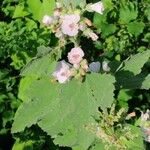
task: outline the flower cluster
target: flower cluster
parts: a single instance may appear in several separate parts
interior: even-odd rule
[[[144,134],[145,141],[149,142],[150,144],[150,110],[147,110],[146,113],[144,113],[142,112],[140,120],[140,125],[142,130]]]
[[[57,3],[56,8],[53,14],[53,16],[45,15],[43,18],[42,23],[46,26],[50,28],[55,34],[56,37],[59,38],[75,37],[76,36],[81,32],[83,32],[82,36],[83,35],[87,37],[92,39],[93,41],[97,41],[98,39],[98,38],[97,34],[93,32],[90,28],[92,26],[92,22],[88,19],[82,16],[85,11],[94,12],[94,11],[98,13],[103,14],[104,8],[102,2],[99,2],[94,4],[89,4],[84,8],[79,9],[75,10],[67,11],[69,10],[64,9],[60,3]]]
[[[69,63],[68,63],[63,60],[59,62],[58,62],[55,72],[53,73],[53,77],[54,76],[56,80],[58,80],[59,83],[65,83],[71,79],[73,77],[77,78],[78,79],[82,79],[83,75],[84,76],[88,69],[88,65],[86,60],[84,58],[83,60],[84,54],[83,50],[79,47],[74,47],[76,48],[72,48],[70,52],[68,54],[68,59]]]
[[[79,45],[78,39],[79,35],[82,35],[94,41],[98,41],[98,36],[93,30],[94,28],[92,22],[87,18],[83,16],[86,11],[91,12],[96,12],[102,15],[104,10],[104,7],[102,2],[98,2],[94,4],[89,4],[85,6],[82,8],[78,7],[78,9],[67,9],[62,5],[60,3],[56,3],[56,8],[52,16],[46,15],[43,18],[42,22],[46,27],[51,29],[51,30],[60,41],[65,41],[69,40],[74,43],[75,47],[71,49],[71,51],[67,53],[68,63],[64,60],[58,62],[57,66],[53,74],[54,78],[60,83],[65,83],[74,77],[75,78],[81,80],[85,75],[87,71],[96,72],[96,73],[100,72],[100,66],[101,68],[100,62],[93,62],[88,66],[87,60],[82,58],[85,56],[84,52]],[[104,71],[109,72],[110,69],[107,62],[106,64],[105,61],[103,65],[102,63],[102,67]]]

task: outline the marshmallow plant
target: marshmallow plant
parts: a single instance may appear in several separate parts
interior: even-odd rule
[[[119,97],[124,100],[129,98],[130,96],[125,93],[121,94],[121,89],[135,89],[139,88],[144,89],[148,89],[149,77],[147,74],[141,74],[143,66],[149,60],[150,52],[146,51],[140,54],[136,54],[125,61],[121,63],[111,61],[110,63],[105,60],[111,60],[106,54],[105,56],[105,49],[102,51],[94,49],[95,44],[101,42],[101,35],[97,35],[95,26],[93,24],[92,19],[85,17],[90,13],[99,13],[95,15],[103,15],[104,7],[102,2],[92,4],[72,6],[65,7],[72,2],[80,3],[80,0],[61,0],[68,3],[65,5],[57,3],[53,13],[53,15],[46,14],[41,21],[47,32],[50,29],[52,40],[50,44],[51,47],[44,47],[38,48],[38,54],[21,72],[22,78],[19,87],[19,98],[23,101],[16,113],[12,129],[12,133],[18,133],[33,125],[38,127],[53,139],[54,144],[64,147],[70,147],[74,150],[93,150],[97,149],[108,150],[105,146],[111,146],[110,149],[118,148],[118,150],[131,150],[136,148],[141,150],[143,149],[142,145],[143,139],[141,129],[142,127],[145,140],[149,142],[149,111],[145,114],[142,115],[141,128],[138,128],[134,125],[125,120],[127,112],[122,109],[117,113],[118,108],[125,103],[118,103]]]
[[[73,10],[75,9],[69,9],[69,10],[59,3],[58,4],[57,2],[56,7],[52,16],[48,16],[47,14],[44,16],[43,17],[42,23],[48,28],[50,28],[55,34],[56,37],[61,38],[59,37],[64,38],[68,40],[71,38],[78,37],[78,35],[82,33],[89,38],[90,38],[94,41],[98,41],[98,37],[96,33],[93,32],[95,31],[90,30],[90,26],[91,28],[93,26],[91,21],[82,15],[87,11],[92,12],[94,12],[93,11],[101,13],[99,14],[103,14],[103,12],[104,8],[102,3],[91,4],[86,6],[79,9]],[[89,32],[85,34],[84,33],[84,32]]]
[[[87,60],[83,58],[85,54],[84,55],[84,50],[80,47],[79,38],[81,35],[91,39],[93,41],[97,41],[99,37],[98,36],[93,30],[93,26],[92,21],[85,17],[84,18],[84,13],[88,11],[91,12],[96,12],[101,14],[102,16],[104,9],[103,2],[99,2],[94,4],[89,4],[80,8],[76,9],[70,9],[64,8],[62,4],[57,2],[56,4],[56,8],[52,16],[47,15],[47,14],[44,16],[42,21],[43,25],[51,30],[59,40],[61,43],[61,41],[65,43],[70,42],[68,41],[73,42],[75,47],[71,49],[71,51],[67,54],[69,66],[67,68],[67,63],[63,60],[59,62],[54,73],[53,74],[54,78],[60,83],[65,83],[70,80],[71,77],[76,77],[74,78],[82,79],[84,75],[85,76],[88,71],[90,71]],[[97,70],[94,72],[100,72],[98,71],[100,67],[99,65],[98,67],[95,65],[89,66],[93,69],[92,70]],[[69,75],[68,74],[69,72],[73,73]]]

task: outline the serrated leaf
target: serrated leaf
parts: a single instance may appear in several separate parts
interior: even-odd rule
[[[140,35],[143,31],[145,24],[143,22],[139,22],[135,21],[130,23],[127,25],[127,27],[128,31],[132,34],[136,36]]]
[[[102,0],[105,10],[106,9],[109,11],[113,9],[114,5],[112,1],[113,0]]]
[[[116,75],[116,79],[117,83],[116,81],[117,88],[132,89],[147,89],[147,91],[150,87],[150,84],[149,79],[150,81],[150,76],[146,74],[143,73],[142,75],[142,73],[135,76],[132,74],[129,73],[131,72],[119,72],[121,73],[117,73]]]
[[[106,23],[106,15],[104,14],[105,15],[101,15],[97,13],[95,13],[94,16],[93,22],[94,24],[98,29],[100,32],[101,26],[102,24]]]
[[[150,75],[149,75],[145,77],[143,82],[142,83],[141,89],[146,89],[146,90],[150,89]]]
[[[49,47],[41,46],[37,48],[37,57],[41,57],[49,53],[52,49]]]
[[[46,55],[40,58],[37,58],[33,60],[29,63],[22,69],[21,74],[23,76],[35,76],[39,77],[44,76],[51,76],[52,72],[56,66],[56,62],[54,61],[52,61],[51,55]]]
[[[32,125],[37,123],[45,113],[47,113],[48,109],[50,112],[52,108],[53,109],[54,105],[56,108],[57,100],[54,101],[55,98],[57,94],[58,94],[56,88],[58,87],[54,85],[52,89],[51,86],[51,85],[49,80],[43,79],[43,80],[38,81],[31,85],[27,92],[31,100],[32,101],[26,101],[20,106],[15,115],[14,121],[12,129],[12,132],[19,132],[24,130],[26,128],[24,127],[29,127]]]
[[[87,78],[88,85],[87,85],[88,87],[90,91],[91,89],[91,95],[92,93],[91,97],[93,97],[101,108],[104,109],[107,107],[110,107],[114,99],[113,97],[114,95],[113,90],[114,92],[114,88],[115,89],[113,84],[115,81],[114,77],[110,75],[105,74],[101,75],[94,74],[87,76]]]
[[[38,77],[34,76],[27,76],[23,78],[22,78],[19,85],[19,89],[18,98],[24,101],[28,100],[28,95],[27,97],[26,91],[28,88]]]
[[[44,15],[52,15],[53,11],[55,7],[55,0],[43,0],[43,2],[42,2],[39,0],[27,0],[27,3],[30,10],[33,16],[33,19],[38,20],[40,22],[41,22]]]
[[[150,57],[150,50],[146,50],[148,51],[144,51],[143,53],[139,53],[135,55],[133,55],[130,59],[125,61],[125,65],[122,69],[122,70],[131,72],[132,73],[135,75],[139,74],[141,71],[141,69],[148,60]]]
[[[110,106],[113,102],[114,78],[110,75],[106,75],[92,74],[87,76],[85,83],[79,83],[75,81],[71,81],[68,83],[63,85],[57,84],[52,84],[49,78],[43,77],[42,79],[35,81],[30,85],[26,91],[27,96],[30,100],[23,103],[19,108],[16,113],[13,124],[12,131],[14,133],[22,131],[27,127],[29,127],[34,124],[38,124],[44,132],[45,131],[48,135],[51,135],[55,140],[56,138],[55,142],[63,146],[70,146],[75,148],[73,149],[79,149],[86,150],[90,145],[93,141],[95,137],[86,131],[85,125],[94,122],[93,116],[97,114],[99,105],[103,109]],[[85,134],[88,137],[84,138]]]
[[[30,14],[30,13],[24,10],[24,6],[22,4],[18,4],[20,5],[16,6],[13,16],[13,18],[24,17]]]
[[[138,14],[138,12],[136,4],[130,2],[128,3],[123,3],[123,4],[120,9],[120,13],[119,20],[121,23],[128,23],[133,20],[137,18]]]
[[[114,33],[115,32],[117,28],[114,24],[109,24],[106,23],[102,24],[100,29],[101,31],[102,37],[104,38],[109,35]]]
[[[70,1],[66,0],[60,0],[61,3],[66,7],[70,7],[71,6],[75,8],[80,5],[85,6],[86,4],[86,0],[68,0]]]
[[[145,10],[145,14],[150,22],[150,6],[148,6]]]

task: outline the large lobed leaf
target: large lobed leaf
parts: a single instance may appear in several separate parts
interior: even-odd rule
[[[42,79],[34,81],[28,88],[24,94],[31,100],[25,102],[21,105],[16,113],[12,129],[12,132],[15,133],[23,131],[26,127],[30,127],[34,124],[38,124],[42,129],[44,131],[49,135],[55,138],[54,142],[60,145],[65,146],[69,146],[78,149],[86,150],[94,140],[94,136],[85,129],[85,126],[90,123],[94,122],[93,116],[97,114],[99,105],[103,109],[110,106],[113,102],[114,78],[110,75],[91,74],[87,76],[85,83],[79,83],[76,81],[70,81],[69,83],[62,85],[54,83],[51,83],[49,77],[43,77]]]

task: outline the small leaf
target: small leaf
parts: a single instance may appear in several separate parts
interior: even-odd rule
[[[117,27],[113,24],[109,24],[103,23],[105,24],[102,24],[100,29],[102,33],[101,33],[103,38],[107,37],[108,35],[112,34],[116,31]]]
[[[129,23],[127,26],[128,31],[132,34],[136,36],[140,35],[143,31],[145,24],[142,22],[138,22],[134,21],[134,22]]]
[[[135,75],[139,74],[140,73],[142,68],[146,62],[147,62],[150,57],[150,50],[146,50],[148,51],[144,51],[143,53],[139,53],[135,55],[133,55],[130,59],[125,61],[125,66],[121,69],[123,70],[131,72]]]
[[[24,17],[30,14],[30,13],[24,10],[24,6],[22,4],[18,4],[20,5],[17,5],[14,12],[13,17],[14,18]]]

